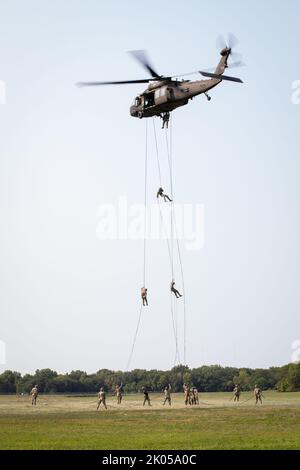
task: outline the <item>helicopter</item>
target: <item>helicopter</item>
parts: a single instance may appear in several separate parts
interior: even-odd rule
[[[174,76],[165,76],[158,74],[151,64],[144,50],[128,51],[147,71],[150,74],[150,78],[134,80],[116,81],[88,82],[80,82],[76,84],[80,87],[91,86],[114,85],[149,83],[147,89],[142,93],[136,96],[130,110],[130,115],[139,119],[157,116],[163,119],[163,126],[168,127],[170,112],[177,108],[185,105],[196,96],[204,94],[209,102],[211,98],[207,93],[224,80],[239,83],[244,83],[240,78],[224,75],[226,68],[231,67],[236,67],[244,65],[240,58],[235,62],[229,64],[229,57],[235,54],[236,58],[238,54],[233,52],[233,48],[238,42],[234,35],[229,33],[227,42],[220,36],[217,41],[217,45],[221,50],[220,52],[221,58],[216,68],[212,73],[208,71],[197,71],[179,75],[181,77],[198,73],[205,77],[205,79],[192,81],[184,79],[177,80],[178,75]]]

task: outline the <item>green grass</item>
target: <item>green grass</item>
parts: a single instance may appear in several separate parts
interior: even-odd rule
[[[121,406],[117,406],[114,397],[108,397],[108,410],[95,411],[96,398],[92,397],[48,396],[39,396],[37,407],[32,407],[28,397],[0,396],[0,449],[159,449],[177,450],[182,449],[300,449],[300,393],[285,393],[267,392],[262,406],[255,406],[253,399],[245,401],[251,394],[245,392],[241,398],[241,404],[235,404],[230,400],[231,394],[221,393],[201,394],[200,399],[203,403],[196,407],[184,407],[182,394],[174,394],[172,407],[161,407],[161,396],[152,396],[153,407],[142,408],[141,403],[142,395],[126,396]]]

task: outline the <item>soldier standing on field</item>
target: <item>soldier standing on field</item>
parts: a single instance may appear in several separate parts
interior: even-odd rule
[[[36,384],[32,389],[30,393],[30,394],[32,398],[32,405],[36,405],[37,403],[38,391],[38,387]]]
[[[241,393],[241,389],[239,384],[236,384],[233,391],[234,395],[234,402],[239,402],[240,397]]]
[[[164,388],[164,392],[165,398],[163,404],[164,405],[165,405],[167,401],[171,407],[171,386],[170,384]]]
[[[117,404],[121,404],[122,400],[122,385],[116,385],[115,390],[115,394],[117,398]]]
[[[194,405],[198,405],[199,403],[198,391],[196,387],[194,386],[192,389],[192,397],[193,403]]]
[[[184,382],[183,386],[183,390],[185,395],[185,405],[189,404],[190,406],[191,404],[190,387],[186,384]]]
[[[106,395],[104,390],[101,386],[99,393],[98,394],[98,400],[97,411],[102,403],[105,408],[106,409],[107,409],[106,402]]]
[[[258,385],[255,385],[254,391],[255,401],[256,399],[255,404],[258,404],[258,400],[262,405],[262,392],[260,388],[259,389]]]
[[[143,387],[142,390],[144,397],[143,406],[145,406],[146,402],[147,402],[150,407],[151,405],[150,400],[149,393],[146,388],[147,387]]]

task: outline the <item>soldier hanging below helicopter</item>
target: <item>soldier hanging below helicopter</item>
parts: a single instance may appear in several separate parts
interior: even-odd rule
[[[170,117],[170,113],[168,112],[163,113],[162,115],[160,114],[161,119],[162,117],[163,123],[162,128],[163,130],[166,126],[167,130],[168,128]]]
[[[157,198],[161,197],[164,198],[165,203],[168,199],[169,202],[172,202],[172,200],[168,195],[164,193],[164,191],[162,187],[160,187],[157,192]]]
[[[176,298],[179,298],[183,296],[183,295],[179,293],[179,292],[175,287],[175,283],[174,278],[171,283],[170,289],[172,293],[173,292],[174,293]]]
[[[143,305],[144,306],[148,306],[147,295],[147,291],[148,291],[146,287],[142,287],[141,290],[141,294]]]

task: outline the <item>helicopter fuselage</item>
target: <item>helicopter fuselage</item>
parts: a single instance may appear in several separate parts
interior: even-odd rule
[[[151,82],[146,90],[135,98],[134,103],[130,108],[130,115],[134,117],[143,118],[155,116],[159,116],[164,113],[170,112],[179,107],[186,105],[190,99],[196,96],[207,92],[219,84],[222,80],[214,78],[207,80],[190,81],[164,80],[159,80]]]

